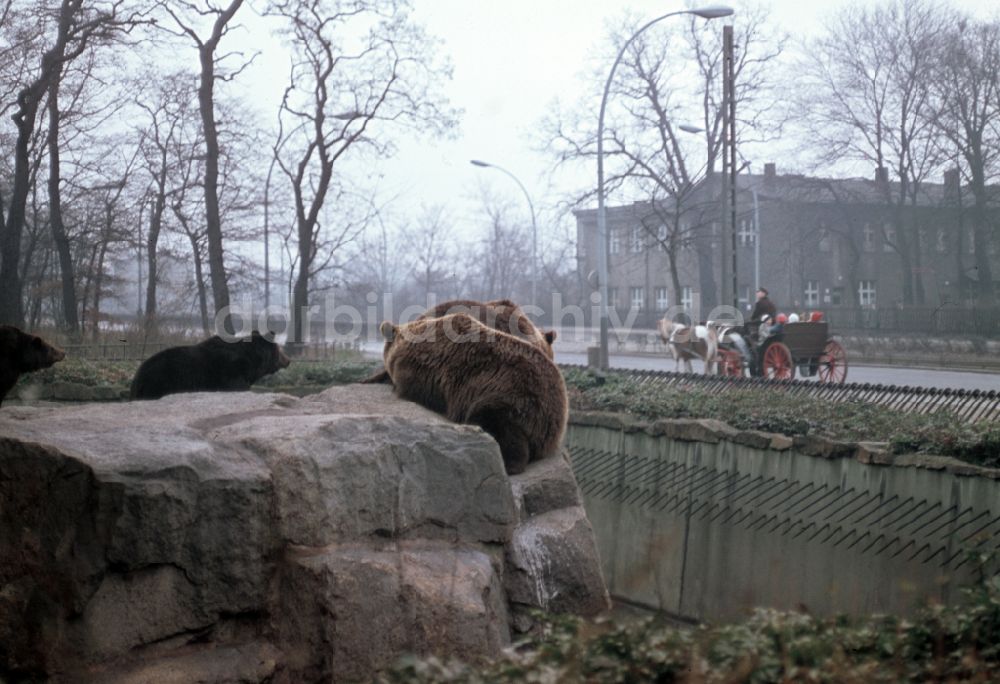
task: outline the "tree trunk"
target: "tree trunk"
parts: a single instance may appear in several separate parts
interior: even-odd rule
[[[165,165],[161,172],[160,183],[154,205],[150,215],[150,224],[147,239],[147,282],[145,302],[145,326],[147,335],[157,333],[157,298],[158,263],[157,256],[158,240],[162,227],[162,219],[165,208],[165,196],[164,192],[165,180]]]
[[[978,281],[978,301],[981,306],[992,306],[995,299],[992,271],[989,256],[989,247],[991,228],[988,222],[986,205],[988,200],[985,179],[980,169],[973,169],[972,190],[974,194],[973,225],[974,253],[974,265]]]
[[[213,32],[212,38],[199,46],[199,56],[201,69],[198,96],[206,150],[204,188],[208,258],[215,313],[229,309],[230,296],[224,263],[221,221],[218,195],[219,157],[218,133],[214,116],[215,51],[225,26],[242,4],[242,0],[233,0],[228,9],[218,17]],[[234,331],[231,316],[227,314],[223,321],[224,328],[231,335]]]
[[[292,296],[293,342],[297,344],[304,344],[309,332],[307,324],[309,277],[313,256],[312,241],[312,231],[310,227],[299,227],[299,267],[294,284]]]
[[[19,109],[13,117],[18,132],[15,145],[14,178],[10,206],[0,242],[2,257],[0,261],[0,324],[23,326],[22,290],[23,284],[19,275],[21,241],[25,220],[26,204],[29,191],[29,145],[34,128],[41,92],[38,88],[26,88],[19,94]]]
[[[680,282],[678,264],[678,253],[680,249],[675,240],[671,239],[668,252],[668,261],[672,287],[674,304],[678,306],[682,305],[682,288]]]
[[[211,329],[208,312],[207,295],[204,278],[201,253],[196,236],[191,233],[187,233],[191,243],[194,262],[196,284],[202,328],[205,335],[208,336],[212,334]]]
[[[71,339],[75,339],[81,334],[77,312],[77,301],[72,254],[61,211],[60,166],[59,135],[61,114],[58,105],[58,94],[60,82],[61,68],[56,68],[53,72],[48,91],[48,101],[49,127],[47,141],[49,160],[48,194],[49,202],[49,219],[55,247],[59,258],[64,329]]]
[[[106,235],[100,244],[97,268],[94,281],[94,290],[92,312],[92,341],[97,342],[99,338],[100,303],[102,296],[103,272],[103,268],[109,242]]]
[[[88,310],[88,303],[90,296],[90,290],[95,278],[95,265],[97,257],[97,252],[98,248],[96,244],[91,250],[89,262],[86,272],[87,274],[84,283],[81,299],[81,311],[80,318],[85,327],[89,313]]]
[[[215,313],[228,309],[230,301],[227,279],[224,265],[218,192],[218,169],[219,149],[217,131],[214,118],[214,103],[213,99],[214,79],[214,54],[203,48],[201,52],[202,71],[199,92],[199,104],[201,113],[206,149],[204,189],[206,216],[206,231],[208,251],[208,259]],[[233,333],[232,323],[228,315],[224,319],[223,324],[227,332]]]
[[[33,296],[29,298],[29,311],[28,324],[29,330],[33,330],[37,329],[40,323],[41,312],[43,297],[40,291]],[[44,282],[49,265],[50,258],[50,254],[47,250],[44,255],[42,264],[38,272],[37,277],[39,282]]]
[[[924,284],[922,252],[925,247],[924,242],[921,238],[919,228],[914,224],[912,234],[911,248],[913,256],[913,283],[915,304],[918,306],[926,306],[926,293]]]

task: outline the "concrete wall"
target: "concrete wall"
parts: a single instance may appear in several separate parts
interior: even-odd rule
[[[891,612],[906,614],[926,600],[953,601],[976,574],[967,552],[994,550],[1000,543],[1000,471],[981,469],[938,457],[892,456],[875,444],[858,445],[735,430],[717,421],[674,420],[645,424],[605,414],[574,414],[566,439],[588,513],[596,533],[608,586],[613,596],[678,616],[698,620],[725,620],[742,616],[757,606],[807,610],[815,614]]]

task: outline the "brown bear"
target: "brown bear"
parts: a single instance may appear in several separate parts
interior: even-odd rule
[[[25,333],[14,326],[0,326],[0,405],[6,395],[13,387],[22,373],[27,373],[50,367],[65,358],[65,353],[37,336]]]
[[[557,453],[566,427],[568,407],[566,388],[560,370],[544,351],[520,338],[494,329],[467,314],[459,313],[436,318],[425,318],[396,326],[386,320],[380,329],[385,339],[384,364],[398,397],[413,401],[442,414],[450,420],[480,426],[499,443],[507,472],[513,474],[522,473],[529,463]]]
[[[558,334],[553,330],[543,332],[538,329],[516,303],[508,299],[493,300],[486,302],[465,299],[447,301],[429,309],[416,319],[437,318],[454,313],[464,313],[476,318],[482,323],[497,330],[514,335],[536,346],[544,352],[551,360],[554,356],[552,346]],[[360,382],[367,384],[390,383],[389,377],[384,369]]]

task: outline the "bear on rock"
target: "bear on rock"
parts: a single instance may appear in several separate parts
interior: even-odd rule
[[[0,326],[0,404],[16,383],[20,375],[50,367],[65,358],[65,352],[47,343],[40,337],[23,332],[15,326]]]
[[[256,381],[289,365],[290,360],[276,343],[254,330],[249,338],[228,342],[218,336],[214,336],[196,345],[172,347],[158,352],[142,363],[131,384],[130,399],[157,399],[172,393],[208,391],[246,391]]]
[[[529,463],[556,454],[560,447],[567,423],[568,402],[565,385],[559,369],[542,349],[515,336],[485,325],[468,314],[459,313],[436,318],[426,318],[398,325],[383,321],[380,329],[385,339],[384,364],[398,397],[413,401],[442,414],[452,421],[480,426],[499,443],[507,472],[513,474],[522,473]]]
[[[518,305],[509,299],[501,299],[484,302],[473,300],[453,300],[442,303],[424,312],[417,320],[442,317],[451,314],[463,313],[477,319],[485,325],[519,338],[543,351],[550,359],[554,358],[553,346],[557,333],[553,330],[543,332],[538,329]],[[391,383],[387,371],[382,370],[361,382],[368,384]]]

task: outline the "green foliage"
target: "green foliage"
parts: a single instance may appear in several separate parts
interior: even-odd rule
[[[992,577],[967,592],[965,602],[958,607],[928,606],[909,621],[886,615],[853,620],[842,616],[823,620],[804,614],[760,609],[742,623],[681,629],[652,619],[618,624],[607,620],[591,622],[565,617],[548,618],[536,639],[512,649],[496,662],[477,664],[408,658],[382,677],[380,681],[421,683],[606,682],[819,682],[996,681],[1000,673],[1000,577]]]
[[[717,418],[739,429],[782,433],[788,435],[817,435],[841,440],[887,442],[894,453],[930,453],[958,458],[977,464],[994,467],[1000,466],[1000,424],[993,422],[966,424],[947,412],[928,415],[921,415],[863,402],[844,402],[834,403],[787,393],[778,388],[761,389],[749,388],[717,395],[697,386],[682,387],[655,383],[640,384],[614,372],[598,375],[579,369],[573,369],[563,373],[570,391],[572,407],[577,409],[621,412],[652,420],[663,418]]]
[[[128,387],[139,365],[139,361],[92,361],[74,358],[68,358],[53,367],[23,376],[19,379],[18,388],[34,384],[46,385],[58,382],[70,382],[92,387],[99,386],[110,386],[124,389]],[[345,360],[325,361],[307,361],[293,362],[289,367],[258,381],[255,386],[272,387],[320,387],[357,382],[371,375],[379,363],[361,360],[354,354]]]
[[[255,386],[276,387],[326,386],[359,382],[374,373],[380,364],[376,362],[356,360],[320,362],[305,361],[292,363],[289,367],[258,381]]]
[[[50,368],[20,376],[17,387],[39,384],[45,385],[60,382],[75,383],[92,387],[100,386],[127,387],[139,365],[139,361],[92,361],[75,358],[68,358]]]

